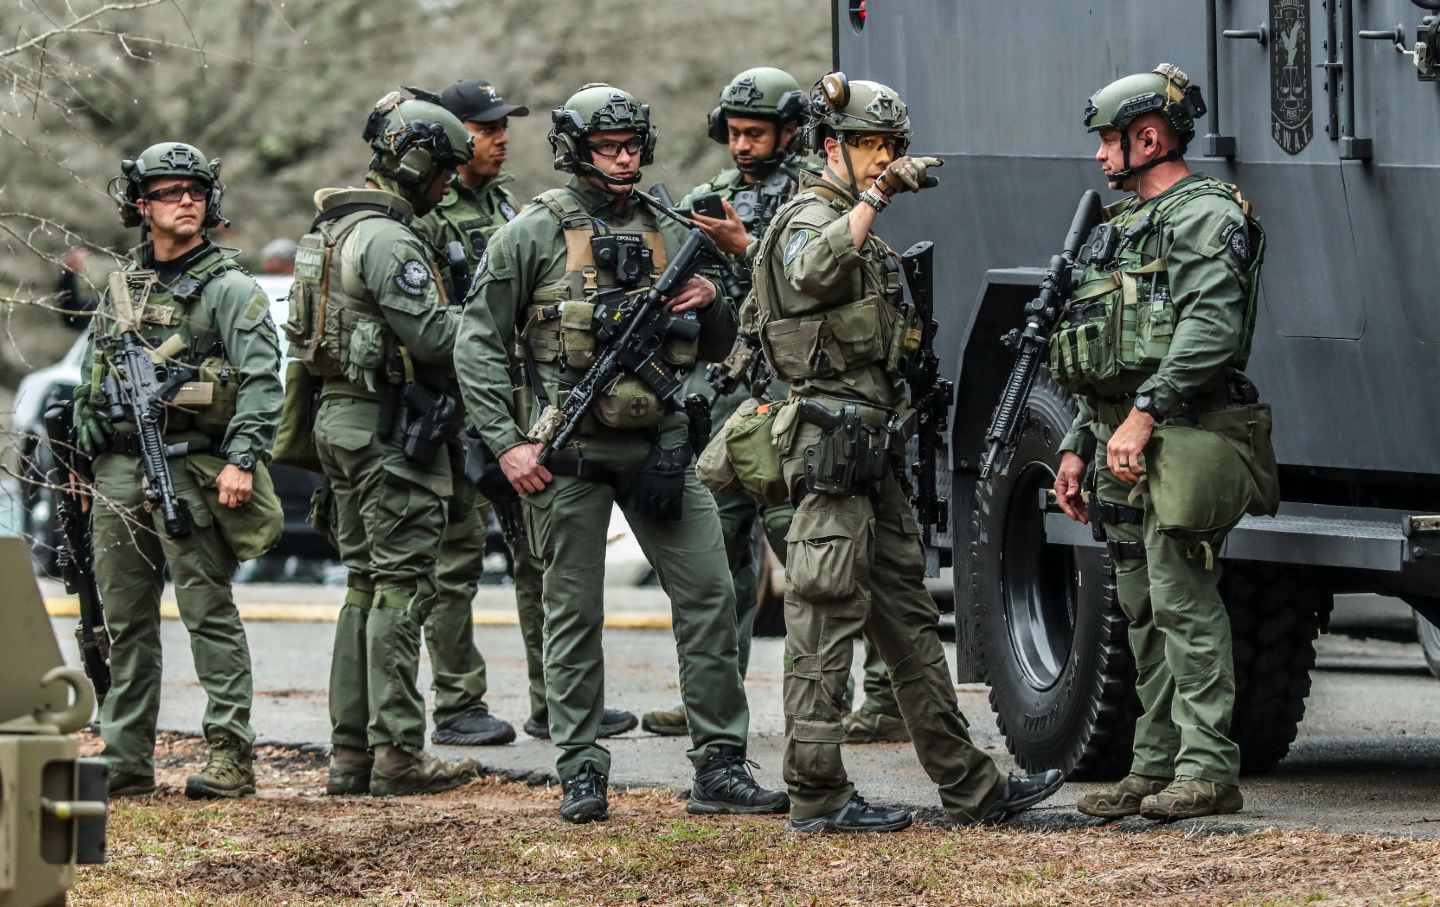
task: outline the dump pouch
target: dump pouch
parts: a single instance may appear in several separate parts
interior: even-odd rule
[[[216,482],[220,473],[228,464],[223,458],[208,454],[190,454],[185,457],[185,465],[195,480],[213,519],[238,560],[244,561],[256,558],[273,548],[280,540],[284,522],[283,511],[267,466],[258,460],[253,473],[252,498],[239,508],[230,508],[220,503]]]
[[[314,431],[319,405],[319,392],[324,379],[313,374],[305,364],[297,359],[287,363],[283,400],[272,459],[275,464],[290,466],[318,473],[323,471],[314,439]]]

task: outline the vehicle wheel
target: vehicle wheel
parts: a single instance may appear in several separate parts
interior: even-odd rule
[[[1433,676],[1440,679],[1440,628],[1418,613],[1415,616],[1417,633],[1427,665]]]
[[[1241,773],[1263,773],[1273,768],[1287,753],[1305,713],[1305,701],[1311,689],[1310,671],[1315,663],[1315,638],[1327,626],[1334,598],[1329,590],[1306,579],[1301,571],[1273,564],[1228,562],[1219,587],[1231,619],[1237,691],[1231,734],[1241,749]]]
[[[1047,544],[1044,533],[1044,516],[1037,503],[1040,492],[1052,484],[1059,458],[1055,451],[1074,418],[1070,400],[1046,375],[1038,375],[1031,395],[1025,425],[1007,475],[978,484],[969,531],[955,534],[970,541],[959,554],[969,559],[970,594],[977,610],[979,657],[991,688],[990,701],[1008,748],[1024,770],[1058,768],[1075,779],[1116,777],[1129,767],[1138,701],[1134,694],[1135,672],[1126,637],[1127,623],[1118,605],[1112,568],[1104,549]]]

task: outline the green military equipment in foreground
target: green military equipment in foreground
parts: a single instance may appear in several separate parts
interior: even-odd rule
[[[95,710],[95,692],[81,670],[65,666],[33,579],[5,605],[3,657],[0,661],[0,907],[63,903],[66,890],[74,883],[74,865],[103,862],[105,849],[106,782],[104,765],[98,760],[78,759],[76,741],[67,735],[81,729]],[[0,538],[0,575],[15,579],[28,578],[32,572],[26,545],[19,537]]]

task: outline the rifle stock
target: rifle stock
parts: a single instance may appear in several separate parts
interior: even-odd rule
[[[979,467],[980,480],[987,480],[996,469],[1003,475],[1009,465],[1008,453],[1013,450],[1023,424],[1022,416],[1036,375],[1046,356],[1049,337],[1072,292],[1072,277],[1077,255],[1088,234],[1103,217],[1103,208],[1098,192],[1088,189],[1082,196],[1067,233],[1062,251],[1051,257],[1037,297],[1025,306],[1026,324],[1024,330],[1014,329],[1001,340],[1016,352],[1016,360],[994,412],[985,439],[987,446]]]

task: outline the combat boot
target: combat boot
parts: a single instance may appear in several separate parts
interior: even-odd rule
[[[823,815],[806,819],[790,819],[787,825],[789,830],[805,833],[858,833],[899,831],[909,826],[913,819],[913,814],[905,809],[871,806],[858,794],[852,794],[851,799],[839,809]]]
[[[225,735],[210,741],[207,763],[199,773],[190,775],[186,778],[185,795],[191,799],[210,799],[233,798],[254,795],[256,790],[253,756],[250,747],[239,740]]]
[[[848,744],[866,744],[884,742],[907,742],[912,739],[903,718],[898,715],[886,714],[863,706],[847,715],[843,718],[844,733],[844,742]]]
[[[1207,781],[1198,778],[1178,777],[1160,792],[1144,797],[1140,804],[1139,813],[1146,818],[1167,822],[1212,815],[1238,813],[1243,807],[1243,798],[1238,786]]]
[[[480,766],[472,760],[448,762],[424,753],[413,753],[396,746],[382,745],[376,747],[373,767],[370,779],[370,792],[372,796],[394,796],[441,793],[463,785],[479,776]]]
[[[325,793],[332,796],[347,795],[364,795],[370,793],[370,778],[373,767],[373,759],[368,750],[341,745],[334,745],[332,749]]]
[[[998,797],[986,806],[978,817],[951,814],[953,818],[967,824],[999,825],[1005,822],[1016,814],[1037,804],[1053,795],[1064,784],[1064,775],[1058,770],[1052,769],[1040,773],[1021,775],[1011,773],[1001,785]]]
[[[592,764],[586,761],[578,773],[562,781],[563,793],[559,816],[566,821],[577,824],[608,820],[608,778]]]
[[[1131,773],[1114,786],[1082,795],[1077,802],[1077,809],[1086,815],[1109,819],[1119,818],[1139,814],[1142,800],[1165,789],[1172,779],[1154,777]]]
[[[645,713],[641,721],[642,730],[651,733],[663,736],[686,736],[689,732],[686,708],[682,705],[674,709],[662,710],[655,710]]]
[[[477,707],[469,710],[436,726],[431,737],[433,743],[441,745],[472,746],[488,746],[508,744],[514,740],[516,735],[512,725],[491,715],[486,708]]]
[[[156,792],[156,783],[153,774],[145,774],[126,771],[112,766],[107,766],[107,794],[111,798],[147,796]]]
[[[789,798],[785,792],[764,789],[754,779],[750,769],[756,764],[748,761],[743,751],[736,747],[717,745],[708,750],[706,761],[695,773],[686,812],[698,815],[729,814],[753,814],[789,812]]]
[[[603,738],[612,737],[629,731],[636,727],[639,722],[635,715],[627,711],[605,708],[603,712],[601,723],[598,732],[598,737]],[[529,717],[523,725],[525,731],[529,736],[539,739],[550,739],[550,732],[548,722],[548,714],[542,713],[541,715]]]

